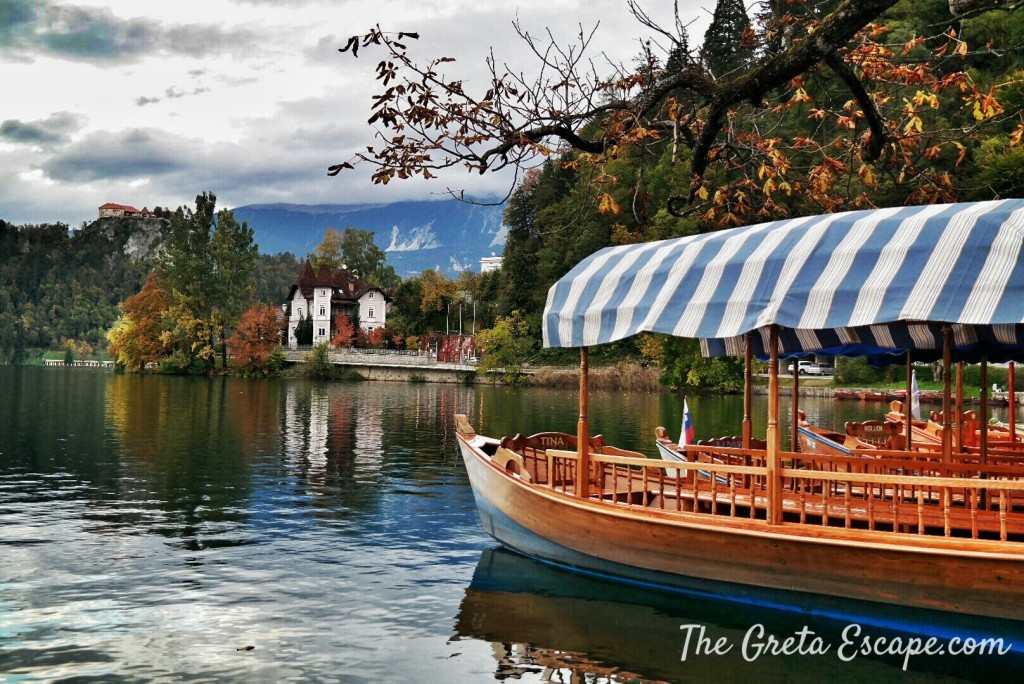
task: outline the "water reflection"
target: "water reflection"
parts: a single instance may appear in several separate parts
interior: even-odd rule
[[[934,681],[934,675],[972,680],[1024,671],[1024,656],[1019,651],[1001,656],[943,657],[921,655],[909,658],[907,671],[903,670],[903,656],[853,653],[853,658],[839,658],[839,648],[844,642],[843,630],[858,619],[864,634],[904,641],[920,634],[899,626],[900,611],[861,612],[840,619],[808,612],[790,612],[753,605],[655,591],[572,574],[501,549],[484,550],[455,619],[455,638],[488,642],[495,660],[493,678],[499,680],[528,676],[547,682],[782,681],[870,680],[876,677],[906,681]],[[802,633],[805,646],[799,653],[773,654],[769,645],[772,636],[781,641]],[[703,652],[698,652],[697,641],[702,636],[707,639]],[[720,644],[719,652],[710,652],[713,644]],[[857,649],[846,648],[844,657]]]
[[[147,532],[178,539],[186,550],[246,544],[243,526],[249,516],[244,506],[253,492],[248,462],[263,449],[273,448],[274,438],[265,428],[265,421],[275,421],[273,396],[268,387],[248,387],[224,378],[202,382],[184,378],[110,376],[105,387],[106,427],[116,437],[123,473],[115,492],[105,492],[104,501],[94,503],[83,517],[93,523],[86,529],[95,533]]]
[[[608,681],[651,681],[826,678],[871,679],[904,674],[886,661],[858,661],[854,670],[831,659],[679,662],[683,621],[704,623],[718,636],[737,637],[759,619],[778,633],[791,633],[809,619],[798,615],[787,622],[744,605],[656,594],[573,575],[504,553],[480,552],[494,545],[483,533],[453,434],[453,414],[468,413],[480,433],[498,435],[554,430],[575,432],[577,407],[575,391],[431,384],[329,383],[113,375],[88,369],[0,368],[0,673],[37,680],[160,681],[484,681],[495,678]],[[595,392],[590,400],[593,425],[622,447],[653,453],[652,432],[659,423],[677,431],[681,398],[671,395],[631,395]],[[689,397],[699,437],[735,433],[743,416],[740,397]],[[967,659],[960,663],[924,665],[922,677],[974,679],[994,673]],[[842,421],[854,409],[876,418],[880,408],[828,401],[813,408]]]

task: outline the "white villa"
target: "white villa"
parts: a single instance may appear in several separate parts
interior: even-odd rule
[[[345,313],[351,320],[357,314],[360,327],[367,332],[385,326],[387,304],[390,300],[383,291],[360,280],[356,274],[347,270],[345,266],[333,273],[328,266],[322,266],[315,275],[311,263],[307,260],[298,279],[289,291],[288,346],[297,347],[296,329],[301,318],[313,318],[313,344],[329,341],[335,334],[334,318],[340,313]]]
[[[493,252],[490,257],[484,257],[480,259],[481,273],[485,273],[500,270],[502,265],[503,257],[501,256],[495,256]]]

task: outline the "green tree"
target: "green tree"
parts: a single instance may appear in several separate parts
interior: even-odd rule
[[[214,269],[211,280],[211,298],[215,320],[219,327],[223,368],[227,365],[226,327],[234,325],[242,313],[252,304],[256,289],[255,273],[259,254],[254,238],[254,230],[245,222],[238,224],[231,211],[225,209],[218,212],[210,246]]]
[[[366,282],[376,286],[387,292],[393,291],[397,286],[400,279],[391,266],[386,264],[386,252],[377,246],[374,240],[375,233],[371,231],[365,231],[350,227],[345,227],[341,237],[341,253],[342,259],[348,270],[358,273],[360,278]]]
[[[743,70],[751,63],[755,55],[754,44],[752,37],[751,23],[742,0],[718,0],[711,23],[705,33],[701,54],[703,60],[708,69],[717,77]]]
[[[295,281],[296,275],[300,270],[302,265],[293,254],[285,252],[279,254],[269,255],[260,253],[256,268],[256,290],[255,297],[257,301],[280,303],[285,301],[290,288]]]
[[[173,215],[170,224],[170,233],[156,264],[161,280],[169,286],[176,304],[175,310],[185,315],[175,328],[178,347],[178,366],[191,369],[200,358],[210,369],[216,356],[210,354],[216,336],[220,339],[222,357],[226,355],[224,341],[226,326],[234,322],[253,297],[255,289],[255,273],[258,251],[253,241],[253,232],[246,222],[239,224],[228,209],[215,214],[216,196],[210,191],[196,196],[196,208],[180,207]],[[189,339],[188,334],[210,335],[199,339]]]
[[[327,228],[320,244],[308,256],[315,270],[324,264],[333,270],[343,267],[347,270],[357,274],[361,280],[378,287],[387,292],[391,292],[399,285],[400,279],[392,267],[386,264],[386,252],[376,245],[373,231],[365,231],[347,225],[341,232],[332,227]]]
[[[214,266],[210,244],[215,212],[216,197],[211,193],[205,192],[196,197],[196,211],[186,206],[179,207],[172,216],[169,236],[155,262],[161,280],[166,283],[173,295],[180,298],[193,312],[208,316],[212,310],[210,279]]]
[[[704,358],[701,354],[699,340],[661,336],[663,361],[662,383],[677,389],[709,390],[737,392],[743,389],[743,360],[736,358]]]
[[[307,257],[313,266],[314,272],[318,272],[321,266],[326,266],[333,271],[339,269],[344,262],[342,254],[343,248],[343,240],[342,233],[333,227],[328,227],[325,231],[321,241]]]
[[[391,294],[393,298],[393,306],[387,315],[388,327],[401,332],[407,337],[420,335],[428,331],[427,320],[421,313],[420,308],[423,297],[420,277],[404,278]]]
[[[301,312],[295,331],[296,343],[299,345],[311,345],[313,337],[313,320],[312,315],[308,318]]]
[[[335,367],[330,361],[328,351],[328,345],[325,341],[314,346],[312,350],[304,356],[302,371],[305,376],[312,379],[331,379],[337,376]]]
[[[484,353],[477,369],[484,371],[502,368],[505,382],[514,383],[520,379],[522,365],[526,362],[528,355],[535,347],[529,328],[520,311],[514,311],[508,316],[499,318],[493,328],[480,332],[476,337],[477,348]]]

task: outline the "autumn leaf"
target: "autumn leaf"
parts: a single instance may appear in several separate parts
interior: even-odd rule
[[[598,209],[601,214],[621,214],[621,208],[611,195],[607,193],[603,193],[600,197]]]
[[[1018,126],[1010,136],[1010,140],[1011,146],[1017,146],[1021,144],[1022,138],[1024,135],[1024,122]]]

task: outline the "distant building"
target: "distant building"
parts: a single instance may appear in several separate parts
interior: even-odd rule
[[[364,282],[344,267],[334,272],[327,266],[321,266],[318,272],[314,273],[311,263],[307,260],[299,277],[289,292],[290,313],[288,319],[288,346],[297,346],[296,329],[301,318],[313,318],[313,344],[329,341],[336,332],[334,325],[335,317],[340,313],[345,313],[351,320],[357,317],[360,327],[367,331],[385,327],[388,298],[382,290]]]
[[[106,203],[98,208],[99,218],[114,217],[131,217],[150,218],[161,214],[158,206],[155,212],[152,212],[145,207],[141,210],[129,205],[125,205],[113,203]]]
[[[481,258],[480,262],[481,268],[481,273],[485,273],[500,270],[502,263],[503,257],[492,255],[493,256]]]

